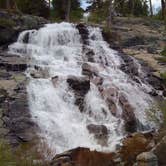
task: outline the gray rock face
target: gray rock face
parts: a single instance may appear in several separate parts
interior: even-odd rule
[[[28,98],[26,88],[27,81],[26,77],[24,73],[27,67],[27,63],[25,59],[22,58],[15,55],[10,55],[5,52],[1,52],[0,55],[0,68],[2,72],[2,73],[0,77],[0,110],[0,138],[3,138],[7,140],[13,145],[17,145],[22,142],[32,141],[35,136],[35,130],[37,127],[31,119],[31,117],[28,104]]]

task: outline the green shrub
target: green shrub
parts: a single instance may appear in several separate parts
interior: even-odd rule
[[[8,144],[2,140],[0,140],[0,166],[46,166],[49,164],[43,159],[41,159],[41,157],[39,153],[37,151],[30,151],[30,146],[32,145],[26,144],[27,143],[21,145],[21,146],[16,149],[15,150],[11,148],[9,144]],[[36,148],[34,149],[36,150]]]
[[[15,22],[12,20],[8,19],[0,18],[0,26],[7,27],[11,27],[15,26]]]
[[[166,47],[161,51],[161,55],[165,57],[166,57]]]
[[[166,85],[166,72],[162,73],[160,75]]]

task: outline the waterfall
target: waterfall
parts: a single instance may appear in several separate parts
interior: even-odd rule
[[[29,105],[32,117],[40,129],[37,133],[39,137],[45,141],[53,153],[59,153],[77,147],[87,147],[91,149],[95,149],[101,151],[113,151],[127,132],[125,130],[125,120],[122,116],[124,107],[123,106],[123,101],[126,100],[128,106],[134,108],[132,109],[138,122],[147,130],[156,126],[148,120],[146,112],[150,107],[153,102],[153,100],[148,93],[152,87],[134,82],[129,76],[120,69],[120,65],[124,62],[115,50],[110,49],[108,44],[103,39],[100,28],[92,27],[87,27],[88,33],[88,45],[84,44],[78,30],[74,24],[64,23],[56,24],[48,24],[44,27],[38,30],[31,30],[22,32],[19,36],[17,42],[9,46],[9,52],[15,54],[26,57],[29,61],[30,65],[26,72],[29,82],[27,86],[27,89],[29,97]],[[80,107],[76,103],[76,95],[67,82],[67,79],[71,76],[73,76],[81,78],[85,76],[82,71],[82,67],[85,63],[97,72],[97,76],[90,78],[90,88],[84,97],[83,104],[83,111],[80,111]],[[110,111],[108,100],[110,98],[113,103],[115,114]],[[93,55],[93,60],[89,61],[86,57],[90,49]],[[102,77],[102,84],[98,85],[94,80]],[[105,132],[98,135],[91,130],[101,131],[101,127]],[[103,139],[107,139],[106,143],[102,143]],[[120,96],[122,98],[121,105],[119,100]],[[35,76],[33,75],[39,72],[39,76]],[[137,126],[137,130],[142,130],[142,129]],[[111,97],[109,96],[112,91]],[[102,136],[106,134],[104,138]]]

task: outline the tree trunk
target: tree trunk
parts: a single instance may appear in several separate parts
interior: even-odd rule
[[[152,0],[149,0],[150,6],[150,12],[151,18],[153,15],[153,9],[152,4]]]
[[[111,28],[112,22],[112,1],[114,0],[110,0],[109,9],[109,14],[107,22],[107,27],[110,28]]]
[[[14,4],[16,11],[20,12],[20,11],[17,4],[16,0],[14,0]]]
[[[6,0],[6,9],[8,9],[9,11],[10,7],[10,0]]]
[[[51,7],[51,0],[49,0],[49,11]]]
[[[70,20],[70,14],[71,4],[71,0],[69,0],[67,1],[66,14],[65,19],[68,23]]]
[[[166,19],[166,1],[165,0],[161,0],[162,12],[162,18],[163,20]]]

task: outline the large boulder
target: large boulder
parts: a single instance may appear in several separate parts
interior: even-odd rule
[[[91,151],[87,148],[77,148],[72,150],[71,150],[55,156],[52,160],[50,164],[50,166],[113,166],[115,165],[113,161],[113,154],[111,153],[104,153],[95,151]]]
[[[123,139],[122,144],[123,142],[122,148],[121,146],[120,153],[121,157],[124,162],[126,166],[133,166],[133,165],[136,160],[137,155],[138,155],[143,152],[148,151],[152,149],[153,148],[149,146],[149,145],[153,139],[154,138],[148,135],[149,134],[145,135],[141,133],[135,133]]]

